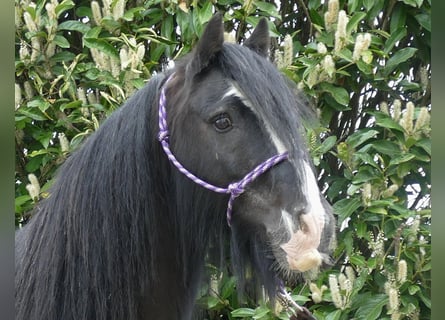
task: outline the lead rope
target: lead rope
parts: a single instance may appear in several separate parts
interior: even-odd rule
[[[279,301],[285,309],[293,313],[290,318],[290,320],[317,320],[307,308],[298,304],[294,301],[290,295],[286,290],[281,279],[280,281],[279,288],[277,292],[277,296]]]

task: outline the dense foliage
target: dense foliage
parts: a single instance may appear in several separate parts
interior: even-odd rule
[[[338,220],[338,246],[334,253],[335,264],[332,269],[322,272],[319,277],[289,288],[298,302],[309,307],[318,319],[430,319],[431,259],[430,163],[431,153],[430,128],[430,75],[431,0],[301,0],[288,2],[223,0],[215,1],[104,0],[100,1],[70,0],[16,0],[16,225],[26,224],[30,211],[37,200],[48,196],[47,191],[58,166],[103,120],[156,72],[163,70],[171,60],[190,51],[206,23],[216,10],[223,11],[228,40],[241,42],[263,16],[269,17],[273,45],[271,55],[277,66],[305,92],[312,102],[321,123],[308,129],[307,140],[319,172],[320,186],[334,207]],[[229,318],[289,319],[285,310],[274,309],[265,303],[238,302],[235,281],[228,270],[220,270],[209,264],[210,280],[197,301],[206,309],[207,319]]]

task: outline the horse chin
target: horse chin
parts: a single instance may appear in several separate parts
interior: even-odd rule
[[[291,283],[296,283],[302,280],[312,280],[317,276],[323,266],[332,265],[330,255],[321,252],[317,249],[311,249],[296,256],[287,254],[282,248],[283,244],[272,250],[274,256],[273,271],[278,279]]]

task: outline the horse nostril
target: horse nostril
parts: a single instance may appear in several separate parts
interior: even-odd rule
[[[304,220],[300,214],[299,218],[299,222],[300,230],[304,233],[306,234],[310,232],[309,228],[305,221]]]

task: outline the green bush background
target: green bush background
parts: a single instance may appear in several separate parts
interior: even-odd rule
[[[338,220],[338,246],[334,253],[335,266],[315,279],[289,289],[296,301],[309,307],[318,319],[430,319],[431,259],[430,161],[431,151],[429,116],[431,108],[431,0],[340,0],[336,11],[335,1],[305,0],[276,4],[272,1],[82,1],[17,1],[15,8],[16,40],[16,96],[15,100],[16,184],[16,225],[25,224],[36,201],[45,197],[57,168],[88,135],[95,131],[103,120],[156,72],[164,70],[169,61],[189,52],[199,37],[205,24],[217,10],[224,12],[225,28],[234,41],[242,42],[262,16],[269,17],[272,40],[271,60],[310,97],[321,123],[307,132],[308,145],[319,172],[319,183],[329,201],[333,204]],[[285,311],[275,310],[266,304],[250,301],[240,304],[236,296],[236,280],[225,270],[218,270],[210,265],[211,281],[204,285],[198,303],[206,309],[206,318],[289,319]],[[370,40],[369,47],[357,48],[362,39]],[[37,177],[39,188],[31,183],[29,173]]]

